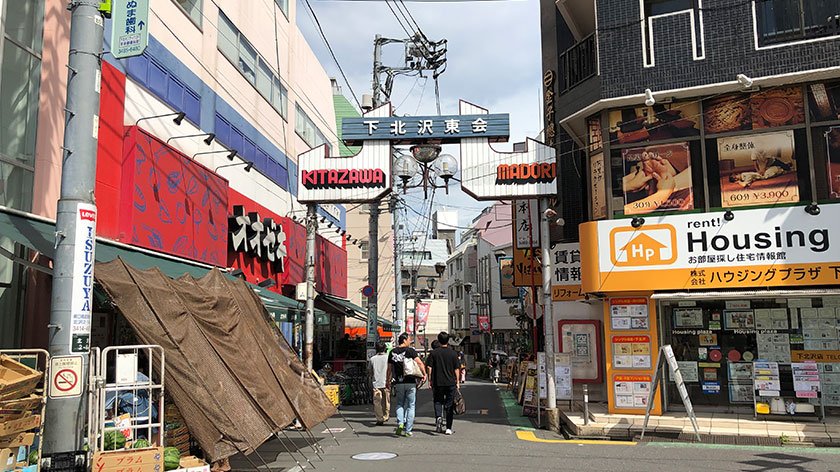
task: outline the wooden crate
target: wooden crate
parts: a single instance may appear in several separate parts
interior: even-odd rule
[[[18,399],[27,397],[34,392],[36,387],[43,377],[42,373],[36,370],[30,368],[16,361],[5,355],[0,355],[0,400]]]

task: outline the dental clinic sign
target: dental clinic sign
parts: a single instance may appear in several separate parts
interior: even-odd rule
[[[95,255],[96,223],[97,210],[94,204],[78,203],[75,211],[76,225],[73,264],[73,283],[71,299],[71,352],[88,352],[90,347],[91,316],[93,301],[93,290]]]
[[[819,215],[806,214],[803,206],[736,211],[730,222],[726,220],[723,213],[647,217],[640,227],[634,228],[627,219],[585,223],[581,228],[581,250],[585,264],[583,271],[583,292],[650,290],[701,290],[705,289],[823,285],[840,285],[840,254],[837,249],[840,244],[840,205],[821,205]]]

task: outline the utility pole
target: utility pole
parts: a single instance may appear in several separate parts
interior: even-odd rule
[[[98,2],[75,0],[70,2],[71,20],[65,124],[60,195],[57,207],[56,232],[56,245],[51,300],[49,350],[52,360],[62,356],[75,357],[82,367],[76,378],[83,394],[75,397],[53,398],[47,404],[44,428],[44,451],[47,456],[81,451],[85,439],[86,397],[90,365],[89,345],[94,263],[96,208],[94,198],[100,95],[100,81],[104,23]]]
[[[305,319],[304,360],[308,369],[313,370],[314,330],[314,309],[315,287],[315,246],[317,229],[318,229],[316,204],[311,203],[307,204],[306,229],[306,233],[307,237],[305,254],[306,268],[306,296]]]
[[[368,317],[366,339],[366,347],[368,351],[373,350],[378,337],[377,327],[378,323],[378,274],[379,254],[378,247],[379,205],[381,201],[377,200],[369,204],[368,273],[368,283],[373,289],[373,293],[368,299]],[[381,107],[380,94],[379,70],[381,67],[381,35],[376,34],[374,45],[374,57],[372,91],[372,104],[374,109]]]
[[[395,318],[398,325],[401,326],[405,324],[405,306],[403,299],[401,275],[402,275],[400,242],[399,235],[400,231],[399,222],[399,201],[396,195],[392,195],[392,232],[394,240],[394,266],[395,288]]]
[[[548,428],[555,431],[559,430],[559,418],[556,406],[555,375],[554,348],[554,330],[553,307],[551,289],[551,281],[550,232],[547,211],[549,207],[549,200],[545,198],[540,198],[540,230],[542,274],[542,290],[544,313],[545,338],[544,349],[546,361],[546,379],[547,401],[546,414]]]

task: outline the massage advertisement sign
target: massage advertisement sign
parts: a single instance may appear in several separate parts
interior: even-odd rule
[[[690,152],[687,142],[625,149],[621,151],[624,165],[624,173],[622,183],[625,199],[624,214],[629,216],[669,210],[690,210],[694,208],[693,199]]]
[[[726,221],[722,213],[686,214],[645,218],[643,225],[635,229],[627,219],[584,223],[581,227],[583,289],[584,293],[612,291],[685,290],[783,286],[840,285],[840,257],[834,245],[840,243],[840,205],[821,205],[819,215],[807,214],[802,206],[737,211],[731,221]]]
[[[719,138],[717,142],[719,161],[722,207],[727,208],[784,203],[794,203],[799,201],[799,196],[795,157],[794,135],[792,130],[734,137]]]

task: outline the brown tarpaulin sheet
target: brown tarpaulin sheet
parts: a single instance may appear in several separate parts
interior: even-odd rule
[[[335,408],[274,325],[259,298],[245,282],[227,278],[215,268],[199,280],[187,275],[174,281],[157,269],[137,270],[119,259],[96,265],[95,276],[118,310],[129,322],[143,343],[163,346],[165,353],[165,388],[181,412],[190,431],[213,462],[240,452],[250,453],[297,417],[306,429],[310,429],[334,414]]]

